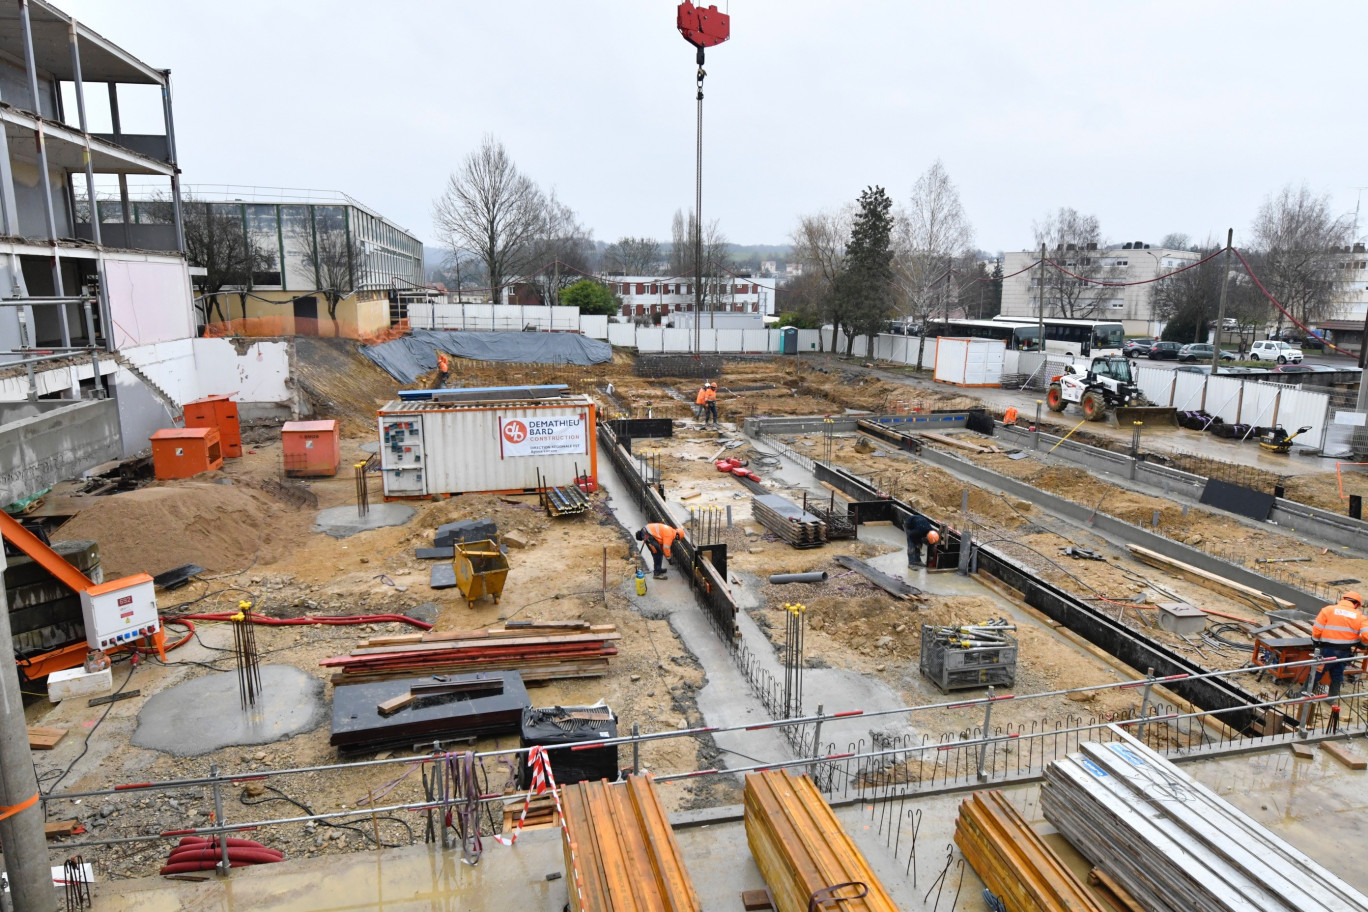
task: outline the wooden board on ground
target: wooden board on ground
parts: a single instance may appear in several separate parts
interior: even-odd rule
[[[28,726],[27,732],[30,750],[52,750],[67,734],[67,729],[35,726]]]
[[[50,840],[67,837],[73,835],[80,826],[79,820],[63,820],[61,821],[49,821],[44,824],[45,837]]]
[[[782,770],[746,774],[744,797],[745,825],[749,847],[779,912],[807,912],[813,894],[842,884],[861,885],[868,893],[855,900],[860,888],[851,886],[836,891],[824,907],[840,908],[849,912],[895,912],[898,908],[849,835],[844,831],[831,808],[807,776],[795,777]]]
[[[1309,745],[1298,743],[1292,743],[1291,748],[1294,756],[1300,759],[1314,759],[1314,751]]]
[[[1368,767],[1368,761],[1359,754],[1339,744],[1332,742],[1321,742],[1320,746],[1322,750],[1347,767],[1352,770],[1362,770]]]
[[[1256,589],[1134,544],[1126,546],[1133,555],[1144,563],[1166,570],[1203,587],[1241,601],[1253,600],[1255,605],[1265,611],[1295,608],[1293,603]]]

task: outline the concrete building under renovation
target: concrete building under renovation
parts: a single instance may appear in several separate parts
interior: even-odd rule
[[[191,273],[186,261],[169,71],[151,66],[42,0],[0,3],[0,265],[0,402],[23,402],[0,415],[0,501],[11,503],[92,465],[146,448],[149,434],[177,419],[180,405],[206,394],[238,388],[239,365],[247,364],[248,394],[274,406],[288,403],[286,344],[264,344],[259,358],[240,353],[224,340],[197,339]],[[163,186],[168,218],[151,224],[133,221],[129,180]],[[145,115],[149,93],[161,99],[157,123],[125,127],[119,100],[135,94]],[[90,198],[97,197],[97,181],[119,186],[118,199],[91,218]]]

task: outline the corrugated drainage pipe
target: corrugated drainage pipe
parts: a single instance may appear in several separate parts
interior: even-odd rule
[[[814,572],[779,574],[771,575],[768,579],[769,584],[810,583],[825,582],[828,578],[827,572],[822,571]]]

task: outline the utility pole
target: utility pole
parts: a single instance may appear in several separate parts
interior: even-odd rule
[[[1040,250],[1039,272],[1038,315],[1038,333],[1037,346],[1043,358],[1045,354],[1045,337],[1044,328],[1046,271],[1046,244],[1042,242]]]
[[[57,903],[44,828],[44,813],[28,742],[27,729],[16,665],[10,659],[13,653],[10,617],[4,591],[0,587],[0,656],[4,657],[0,670],[0,814],[8,814],[0,822],[0,841],[3,845],[11,901],[15,912],[54,912]],[[0,546],[0,577],[6,564],[3,551]]]
[[[1224,318],[1231,264],[1233,240],[1233,228],[1229,228],[1228,232],[1227,243],[1225,251],[1223,275],[1218,302],[1218,307],[1211,370],[1212,375],[1218,374],[1222,345],[1222,335],[1224,331]]]

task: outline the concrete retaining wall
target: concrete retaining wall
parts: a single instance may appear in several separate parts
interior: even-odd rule
[[[8,504],[32,495],[64,479],[75,476],[96,465],[119,457],[121,451],[117,404],[111,400],[47,401],[0,404],[0,504]]]

